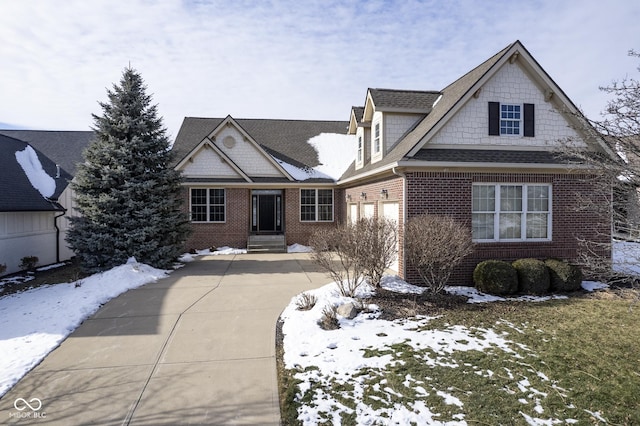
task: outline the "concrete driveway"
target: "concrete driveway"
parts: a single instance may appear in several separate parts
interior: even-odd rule
[[[0,400],[0,424],[122,425],[197,424],[276,425],[280,423],[275,354],[275,326],[278,316],[293,296],[305,290],[318,287],[330,281],[304,254],[247,254],[247,255],[203,257],[172,273],[170,277],[128,292],[104,305],[92,318],[87,320],[41,363]],[[13,404],[18,398],[42,400],[42,408],[35,413],[17,411]]]

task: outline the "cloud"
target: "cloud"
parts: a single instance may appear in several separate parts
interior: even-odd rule
[[[640,6],[623,0],[612,0],[606,6],[593,0],[560,2],[549,0],[525,2],[430,1],[274,1],[270,2],[232,1],[127,0],[126,5],[106,0],[53,2],[46,0],[32,0],[25,2],[3,2],[0,6],[0,55],[4,65],[0,86],[5,101],[0,106],[0,121],[33,128],[86,129],[92,125],[91,113],[100,113],[98,102],[106,100],[106,88],[118,81],[123,70],[129,63],[141,73],[174,137],[184,116],[232,116],[244,118],[348,119],[350,106],[363,103],[367,87],[418,89],[440,89],[516,39],[522,40],[533,55],[574,101],[592,115],[604,108],[604,99],[597,87],[634,72],[635,64],[625,56],[634,41]]]

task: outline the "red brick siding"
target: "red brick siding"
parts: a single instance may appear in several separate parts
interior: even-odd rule
[[[285,191],[285,231],[288,246],[295,243],[308,245],[311,234],[316,231],[336,226],[344,215],[344,194],[342,190],[338,189],[334,189],[334,222],[304,222],[300,221],[300,188],[287,188]]]
[[[403,179],[399,177],[393,177],[386,179],[345,189],[343,200],[345,201],[344,214],[345,221],[348,213],[348,204],[358,204],[358,215],[362,215],[362,204],[367,203],[373,203],[376,217],[382,212],[382,208],[381,203],[388,202],[397,202],[399,206],[398,247],[399,251],[398,260],[398,267],[400,275],[404,269],[404,264],[403,247],[402,242],[404,238],[404,224],[403,219],[404,215],[403,190]],[[387,190],[387,199],[380,194],[383,189]],[[363,192],[366,194],[365,198],[360,197]]]
[[[226,188],[226,223],[191,223],[192,233],[185,245],[186,250],[200,249],[213,247],[228,246],[238,248],[245,248],[250,234],[251,188]],[[342,190],[334,189],[334,222],[301,222],[299,205],[300,193],[300,188],[288,188],[283,191],[284,195],[284,228],[287,244],[297,243],[307,245],[312,231],[334,226],[344,214],[344,195]],[[184,187],[183,193],[184,200],[183,207],[185,211],[189,212],[189,188]]]
[[[246,247],[250,224],[250,189],[244,188],[226,188],[226,223],[191,223],[192,231],[191,235],[184,245],[187,250],[208,248],[226,246],[237,248],[242,248]],[[188,211],[190,205],[189,194],[189,188],[184,188],[183,192],[185,199],[183,206]]]
[[[610,221],[604,221],[594,213],[575,211],[575,193],[591,194],[591,185],[587,182],[584,175],[554,174],[491,174],[452,172],[415,172],[407,174],[407,191],[408,205],[407,220],[414,216],[427,213],[451,216],[470,227],[471,219],[471,195],[473,182],[502,183],[548,183],[552,185],[552,242],[532,242],[482,243],[476,244],[474,253],[465,260],[451,278],[449,284],[456,285],[473,285],[472,273],[477,263],[487,259],[498,259],[510,261],[520,258],[531,257],[543,259],[553,257],[569,260],[576,259],[578,247],[576,237],[584,238],[606,242],[606,234],[610,235]],[[407,267],[405,279],[419,285],[417,272]],[[609,257],[611,253],[603,253]]]

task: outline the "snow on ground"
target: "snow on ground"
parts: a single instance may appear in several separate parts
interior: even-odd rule
[[[313,251],[314,250],[310,247],[299,244],[296,244],[298,243],[288,246],[287,252],[290,253],[308,253]]]
[[[429,317],[392,321],[377,319],[380,313],[375,305],[368,305],[367,309],[353,319],[340,318],[340,329],[327,332],[316,325],[327,305],[336,306],[353,300],[341,296],[335,282],[308,292],[317,297],[317,302],[313,309],[306,311],[297,310],[295,297],[282,314],[284,342],[284,363],[286,368],[298,370],[294,377],[300,380],[298,398],[310,398],[311,402],[303,405],[299,413],[299,420],[306,425],[320,424],[325,417],[332,418],[332,424],[340,424],[340,413],[354,414],[354,410],[347,407],[322,390],[327,388],[348,384],[354,390],[342,393],[342,398],[353,399],[357,402],[356,424],[373,424],[374,419],[387,418],[392,419],[391,424],[408,424],[412,423],[460,425],[465,424],[463,411],[453,416],[459,420],[445,423],[438,420],[439,413],[433,413],[421,400],[407,406],[397,404],[376,409],[368,405],[364,396],[367,382],[377,377],[377,372],[404,362],[383,351],[364,356],[366,350],[376,349],[382,351],[396,344],[405,344],[422,353],[422,362],[427,365],[454,368],[459,366],[447,358],[452,352],[475,350],[483,351],[489,349],[500,350],[517,356],[511,343],[502,335],[490,329],[470,329],[455,324],[439,329],[427,329],[426,325],[433,319]],[[405,283],[396,277],[384,277],[383,286],[403,293],[416,293],[418,288]],[[433,389],[433,393],[443,399],[444,403],[452,405],[461,409],[463,405],[459,399],[442,389]],[[416,393],[429,394],[425,383],[408,378],[407,382]],[[381,383],[375,391],[397,397],[397,392]],[[364,286],[357,297],[368,297],[372,289]]]
[[[74,283],[49,285],[0,298],[0,375],[0,398],[25,374],[37,364],[87,318],[96,312],[101,305],[122,293],[165,277],[168,272],[138,263],[133,258],[128,263],[99,274],[88,277]]]
[[[612,254],[614,269],[619,272],[630,275],[640,276],[640,244],[633,242],[616,241],[613,245],[613,249]]]

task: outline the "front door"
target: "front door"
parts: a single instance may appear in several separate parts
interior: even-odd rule
[[[254,190],[252,193],[252,232],[260,234],[273,234],[282,232],[282,190]]]

